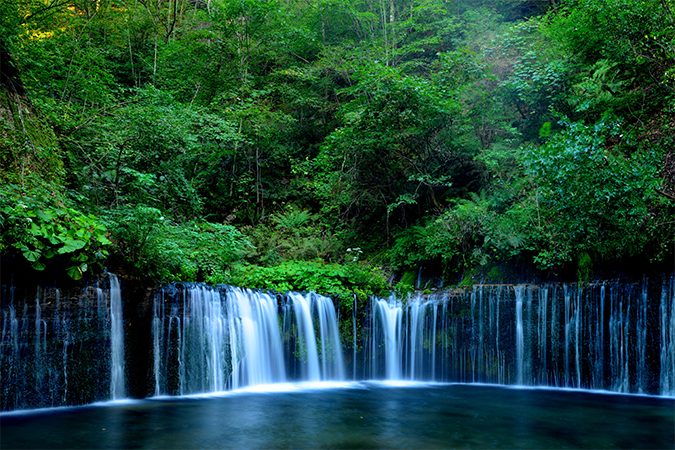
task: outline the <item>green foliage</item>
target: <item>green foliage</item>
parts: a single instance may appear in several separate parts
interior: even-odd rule
[[[578,281],[584,283],[588,281],[591,276],[592,272],[592,262],[591,258],[589,254],[584,252],[579,255],[578,261],[578,265],[577,274]]]
[[[393,270],[413,272],[396,288],[402,295],[412,288],[418,266],[456,278],[459,273],[481,274],[517,264],[557,273],[576,264],[581,279],[608,260],[639,258],[662,262],[672,255],[672,179],[674,50],[672,0],[529,2],[513,0],[463,2],[423,1],[326,0],[302,2],[220,0],[213,2],[100,0],[96,2],[9,0],[0,3],[0,69],[21,75],[11,84],[3,77],[0,95],[0,165],[3,249],[19,252],[39,269],[58,258],[77,277],[109,251],[116,257],[104,260],[162,280],[228,281],[236,260],[257,264],[238,268],[233,279],[256,286],[366,295],[385,286],[369,279],[368,261],[385,261]],[[66,202],[64,192],[79,192]],[[93,211],[101,220],[82,213]]]
[[[265,267],[246,265],[236,267],[233,271],[231,280],[233,284],[257,288],[281,291],[313,291],[325,295],[340,296],[344,299],[353,298],[353,294],[362,295],[384,295],[387,291],[386,280],[378,268],[353,264],[346,265],[336,264],[329,264],[317,261],[287,261],[272,267]]]
[[[231,225],[202,222],[190,222],[183,224],[172,223],[157,209],[140,205],[134,207],[117,210],[107,217],[108,225],[119,250],[137,268],[140,273],[156,279],[167,281],[204,281],[214,284],[227,282],[229,275],[229,268],[251,245],[247,238]]]
[[[626,99],[618,98],[614,95],[631,82],[631,80],[622,80],[620,71],[617,67],[618,63],[603,59],[598,61],[585,73],[583,78],[578,83],[573,86],[574,95],[570,96],[569,103],[579,112],[590,110],[604,111],[609,110],[618,110]]]
[[[398,298],[402,299],[406,299],[410,297],[410,295],[414,292],[414,288],[413,284],[407,283],[403,281],[399,281],[394,287],[394,292]]]
[[[523,22],[515,24],[502,35],[498,36],[496,41],[488,51],[499,69],[501,77],[499,94],[509,106],[515,110],[516,114],[511,120],[526,141],[536,140],[543,125],[554,118],[552,112],[557,110],[565,112],[569,109],[567,100],[570,73],[577,69],[564,54],[560,53],[557,47],[551,43],[541,31],[546,22],[540,18],[535,17]]]
[[[135,102],[117,108],[117,115],[80,126],[66,142],[71,164],[79,168],[72,181],[98,205],[143,204],[169,212],[173,216],[192,218],[199,214],[204,201],[203,193],[211,191],[213,172],[218,170],[224,159],[230,158],[239,138],[232,124],[199,108],[194,108],[178,103],[170,96],[152,87],[138,92]]]
[[[36,180],[41,180],[45,183],[62,183],[65,173],[55,134],[49,126],[34,110],[26,99],[13,92],[0,89],[0,181],[9,184],[16,184],[26,187],[36,183]]]
[[[253,228],[248,231],[254,247],[248,253],[248,259],[267,265],[273,265],[288,260],[317,260],[338,261],[344,258],[340,252],[343,248],[341,240],[330,228],[327,224],[319,220],[319,216],[291,205],[287,205],[284,209],[270,216],[270,221]]]
[[[1,232],[0,251],[4,252],[11,248],[19,251],[35,270],[44,270],[50,262],[72,264],[65,270],[73,279],[79,280],[88,269],[96,265],[101,269],[101,263],[107,255],[110,242],[106,236],[107,230],[96,217],[90,214],[86,215],[71,206],[69,202],[57,197],[56,193],[43,188],[23,189],[15,185],[7,185],[0,188],[0,226]]]
[[[463,200],[433,221],[428,222],[424,227],[419,226],[409,229],[415,234],[407,233],[401,234],[395,243],[391,252],[394,264],[399,267],[414,267],[425,261],[439,261],[448,272],[477,265],[484,266],[492,259],[508,259],[518,255],[524,243],[524,229],[527,224],[527,218],[522,204],[514,204],[500,215],[494,198],[474,195],[471,200]]]
[[[568,259],[572,253],[586,252],[604,259],[633,255],[643,248],[650,234],[651,213],[649,205],[656,200],[656,190],[659,185],[658,173],[659,155],[654,150],[623,153],[620,146],[607,146],[607,140],[612,137],[622,137],[626,132],[615,118],[606,117],[591,126],[580,123],[563,122],[567,129],[550,139],[546,145],[538,148],[530,147],[523,155],[526,172],[538,189],[543,218],[550,233],[567,242],[568,249],[561,253],[557,249],[555,259]],[[546,258],[551,258],[553,249],[544,247]]]
[[[542,31],[571,56],[571,61],[577,68],[569,81],[574,86],[569,98],[569,104],[584,116],[589,117],[588,112],[595,116],[593,120],[609,108],[627,120],[645,119],[661,107],[672,82],[675,51],[673,44],[673,1],[651,0],[644,1],[620,0],[609,3],[599,0],[589,0],[581,2],[568,2],[565,7],[550,14]]]
[[[323,206],[322,211],[327,214],[340,214],[340,218],[353,218],[370,223],[384,217],[387,230],[391,217],[402,218],[411,205],[419,204],[438,206],[437,197],[448,191],[452,178],[444,164],[450,150],[443,144],[452,116],[459,106],[438,86],[422,78],[404,75],[401,71],[376,63],[361,67],[352,75],[357,82],[353,87],[342,90],[342,94],[353,99],[341,109],[341,126],[328,136],[317,157],[298,166],[298,171],[315,173],[306,186]]]

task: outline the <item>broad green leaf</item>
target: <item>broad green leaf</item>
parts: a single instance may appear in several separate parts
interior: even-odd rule
[[[77,266],[73,266],[66,269],[67,274],[73,279],[75,280],[79,280],[82,278],[83,274],[82,270]]]
[[[23,252],[23,256],[29,261],[34,262],[38,261],[41,255],[40,251],[35,251],[28,249],[24,251]]]
[[[29,231],[32,235],[37,236],[42,235],[44,234],[42,229],[37,224],[33,222],[30,227]]]
[[[71,253],[82,248],[86,245],[86,242],[79,240],[75,240],[69,239],[64,242],[64,246],[59,249],[58,252],[60,254]]]
[[[49,221],[53,220],[54,217],[50,214],[48,212],[42,211],[38,211],[37,214],[37,216],[41,219],[45,221]]]
[[[71,258],[71,260],[79,262],[84,262],[88,260],[88,255],[85,253],[81,253],[75,257]]]

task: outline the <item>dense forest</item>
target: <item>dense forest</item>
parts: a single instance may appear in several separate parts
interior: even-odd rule
[[[480,281],[500,282],[530,277],[587,281],[596,277],[673,268],[675,231],[675,1],[671,0],[142,0],[3,0],[0,4],[0,245],[4,268],[60,271],[75,279],[105,270],[162,281],[201,281],[286,290],[317,290],[326,294],[377,293],[392,287],[399,291]]]

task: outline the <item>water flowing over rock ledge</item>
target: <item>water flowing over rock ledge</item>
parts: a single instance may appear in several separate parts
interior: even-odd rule
[[[136,280],[122,280],[119,288],[114,275],[106,275],[72,288],[3,286],[0,368],[3,411],[32,408],[83,404],[129,396],[182,395],[235,389],[253,385],[299,381],[370,379],[469,382],[564,387],[675,396],[675,278],[671,275],[634,282],[609,281],[582,286],[575,284],[510,285],[477,285],[465,291],[449,290],[414,296],[406,301],[372,298],[355,306],[312,293],[266,293],[225,286],[214,287],[180,283],[149,290]]]

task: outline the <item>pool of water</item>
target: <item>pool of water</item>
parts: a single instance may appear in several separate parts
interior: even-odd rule
[[[675,399],[669,398],[549,389],[510,388],[490,385],[398,383],[357,382],[334,385],[276,385],[260,389],[190,397],[170,397],[102,404],[71,408],[51,409],[0,415],[0,447],[5,448],[363,448],[675,448]]]

